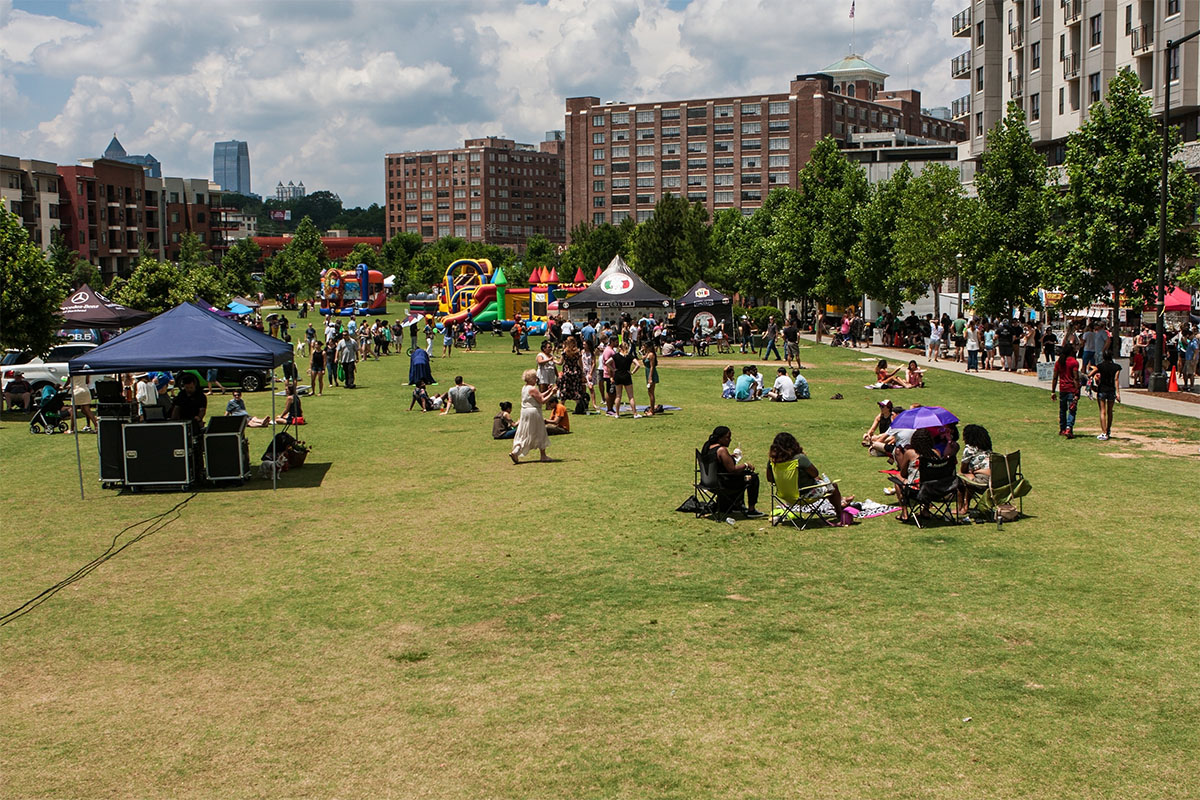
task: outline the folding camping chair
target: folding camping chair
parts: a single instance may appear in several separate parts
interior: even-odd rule
[[[954,512],[960,490],[960,483],[954,471],[955,465],[951,458],[926,464],[920,463],[918,469],[919,479],[916,485],[908,484],[895,475],[889,475],[889,479],[897,486],[896,496],[903,510],[904,516],[913,520],[918,528],[922,527],[920,515],[916,513],[918,509],[928,509],[928,520],[937,518],[955,525],[960,521]]]
[[[1004,520],[1000,510],[1001,506],[1006,505],[1010,506],[1015,502],[1018,517],[1023,514],[1023,496],[1032,489],[1021,470],[1021,455],[1019,450],[1005,455],[990,453],[990,468],[991,472],[987,487],[973,490],[975,501],[972,506],[972,511],[978,514],[992,517],[1000,528]]]
[[[836,481],[825,479],[799,487],[800,476],[798,462],[794,460],[783,464],[768,464],[767,476],[771,494],[771,525],[776,526],[787,523],[800,530],[804,530],[812,523],[831,525],[840,521],[824,511],[831,506],[825,501],[837,485]],[[811,477],[804,475],[805,481],[810,481]]]
[[[720,504],[719,499],[721,488],[719,472],[716,462],[705,463],[702,459],[700,450],[695,450],[695,468],[693,485],[694,489],[693,500],[697,505],[696,517],[714,516],[719,509]]]

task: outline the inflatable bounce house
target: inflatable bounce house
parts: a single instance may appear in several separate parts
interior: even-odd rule
[[[438,287],[438,321],[457,323],[470,319],[482,330],[492,330],[495,326],[508,331],[518,317],[531,325],[533,332],[544,329],[548,316],[558,313],[558,300],[565,299],[585,290],[589,284],[579,269],[572,282],[560,282],[555,270],[534,270],[527,288],[510,288],[502,268],[494,268],[489,260],[459,259],[448,266],[443,284]]]
[[[321,283],[320,314],[325,315],[349,316],[353,314],[364,315],[382,315],[387,313],[387,294],[382,273],[377,270],[369,270],[366,264],[359,264],[354,271],[329,268],[322,274]]]

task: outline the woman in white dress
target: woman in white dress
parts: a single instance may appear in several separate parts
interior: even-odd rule
[[[555,396],[558,387],[552,387],[544,394],[537,387],[538,375],[537,370],[529,369],[524,372],[523,379],[525,384],[522,390],[520,415],[510,457],[515,465],[519,462],[519,458],[534,449],[540,450],[540,461],[545,462],[550,461],[546,453],[548,438],[543,412],[544,403]]]

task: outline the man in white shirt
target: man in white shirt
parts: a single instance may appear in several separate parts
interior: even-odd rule
[[[157,388],[147,372],[143,372],[136,375],[137,381],[135,395],[136,400],[140,406],[140,414],[144,417],[145,409],[149,407],[157,407],[159,404],[159,400]]]
[[[776,371],[778,375],[771,390],[767,394],[768,398],[773,401],[780,402],[795,402],[797,399],[794,382],[788,376],[785,368],[781,367]]]

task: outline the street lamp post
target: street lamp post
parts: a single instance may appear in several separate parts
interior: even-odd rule
[[[1148,383],[1148,390],[1158,392],[1165,392],[1168,388],[1168,378],[1164,371],[1165,331],[1165,306],[1166,292],[1165,283],[1169,159],[1170,155],[1169,124],[1171,92],[1171,54],[1186,42],[1200,35],[1200,29],[1179,39],[1167,41],[1163,52],[1164,66],[1164,109],[1162,121],[1162,148],[1160,194],[1158,294],[1158,306],[1156,318],[1156,340],[1154,364],[1154,371]]]

